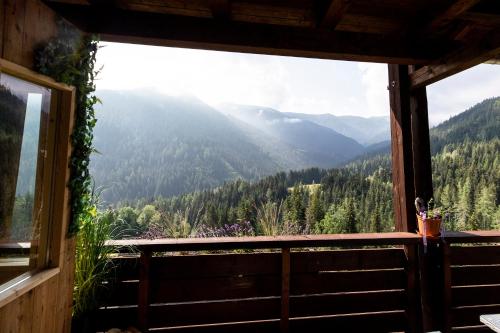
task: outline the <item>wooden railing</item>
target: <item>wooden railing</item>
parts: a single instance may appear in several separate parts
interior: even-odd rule
[[[446,241],[443,245],[444,296],[445,313],[444,332],[492,332],[479,322],[480,314],[500,313],[500,245],[492,243],[500,243],[500,232],[466,232],[462,233],[451,233],[446,237]]]
[[[479,322],[479,314],[500,312],[500,246],[490,244],[500,241],[500,232],[460,232],[447,233],[446,237],[429,241],[428,249],[424,249],[420,236],[409,233],[326,235],[237,238],[142,240],[113,241],[108,245],[131,246],[141,255],[120,254],[114,261],[117,265],[116,279],[107,298],[107,304],[98,311],[98,321],[101,328],[136,326],[145,331],[149,329],[162,332],[302,332],[307,330],[317,332],[335,330],[341,332],[386,332],[393,331],[420,332],[430,329],[439,329],[444,332],[480,332],[486,329]],[[425,301],[430,292],[438,292],[428,299],[438,301],[441,312],[431,315]],[[432,275],[433,264],[438,277]]]
[[[394,331],[419,332],[434,330],[445,332],[489,332],[479,321],[479,314],[500,313],[500,231],[479,232],[448,232],[444,238],[428,241],[428,248],[424,249],[421,238],[411,233],[324,235],[238,238],[138,240],[110,241],[108,246],[120,245],[122,251],[113,259],[117,267],[114,278],[108,285],[104,306],[97,312],[96,319],[100,330],[132,326],[157,332],[295,332],[311,331],[368,332],[385,332]],[[29,252],[29,244],[4,244],[2,252],[23,255]]]
[[[384,234],[323,235],[270,237],[114,241],[112,245],[132,245],[140,254],[139,259],[122,256],[115,259],[118,268],[115,282],[105,307],[100,309],[98,318],[101,328],[137,326],[144,330],[184,332],[279,332],[330,331],[333,326],[340,332],[359,332],[361,327],[368,328],[370,332],[411,331],[418,319],[418,272],[416,268],[419,236],[408,233],[388,233]],[[237,250],[232,252],[212,253],[220,250]]]

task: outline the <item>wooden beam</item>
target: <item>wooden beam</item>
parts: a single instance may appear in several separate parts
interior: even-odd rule
[[[413,164],[415,197],[420,197],[427,201],[433,198],[432,170],[429,131],[428,110],[427,96],[425,86],[410,92],[411,131],[412,139]],[[412,65],[410,71],[414,70]]]
[[[410,99],[408,66],[400,65],[388,65],[389,75],[390,112],[391,134],[392,166],[393,194],[393,205],[396,228],[397,231],[412,232],[416,231],[416,225],[415,210],[413,202],[415,198],[413,162]]]
[[[298,236],[266,236],[244,237],[225,237],[203,238],[168,239],[146,240],[142,239],[124,240],[114,240],[107,243],[110,246],[124,247],[125,252],[130,245],[140,251],[163,252],[188,251],[213,250],[244,249],[298,248],[301,247],[331,247],[354,246],[397,245],[403,245],[416,244],[421,241],[421,237],[414,233],[398,232],[390,233],[370,233],[348,234],[333,234]]]
[[[442,41],[411,42],[402,37],[398,39],[389,36],[361,33],[307,29],[296,27],[229,21],[221,21],[208,18],[185,17],[154,13],[128,11],[115,8],[103,10],[95,6],[83,6],[49,2],[48,3],[54,10],[84,31],[92,33],[99,33],[102,39],[108,41],[149,44],[155,45],[265,54],[374,62],[405,63],[428,63],[438,54],[443,54],[451,47]]]
[[[486,62],[488,64],[494,64],[499,65],[500,63],[500,55],[499,55],[496,57],[491,59]]]
[[[326,10],[319,23],[319,26],[323,28],[334,30],[344,14],[347,10],[350,4],[350,0],[331,0]]]
[[[447,7],[429,23],[425,31],[429,32],[433,32],[438,31],[445,26],[449,24],[459,16],[467,11],[472,7],[480,1],[478,0],[453,0],[449,6]]]
[[[231,10],[229,0],[210,0],[210,6],[212,13],[213,17],[220,20],[226,20],[230,19],[231,14]]]
[[[422,87],[433,83],[472,67],[490,60],[500,54],[500,28],[489,33],[462,49],[451,53],[435,63],[421,68],[410,74],[411,88],[413,89]]]

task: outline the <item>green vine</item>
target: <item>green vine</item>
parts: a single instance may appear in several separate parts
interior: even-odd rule
[[[98,98],[94,95],[95,89],[94,79],[97,74],[95,67],[98,40],[97,36],[81,35],[73,28],[61,23],[59,27],[59,35],[44,45],[38,48],[35,53],[35,66],[37,71],[54,79],[59,82],[74,86],[76,90],[76,101],[75,120],[72,138],[72,144],[73,148],[70,162],[71,176],[69,185],[72,193],[71,202],[71,209],[72,217],[68,231],[70,235],[76,234],[80,227],[81,222],[93,218],[95,214],[95,206],[92,201],[91,192],[92,182],[89,171],[90,156],[93,151],[93,130],[96,123],[94,108],[95,104],[99,102]]]

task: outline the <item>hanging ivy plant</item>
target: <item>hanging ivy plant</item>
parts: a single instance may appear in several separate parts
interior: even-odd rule
[[[97,73],[95,67],[98,37],[89,35],[81,35],[78,31],[62,21],[59,25],[59,35],[35,51],[35,66],[37,71],[54,79],[59,82],[74,86],[76,90],[76,99],[75,122],[72,137],[72,153],[70,162],[71,176],[69,185],[72,193],[71,202],[71,209],[72,217],[69,228],[69,235],[78,233],[80,222],[95,216],[95,206],[92,202],[91,193],[91,179],[89,171],[90,156],[93,151],[93,130],[96,123],[94,108],[95,104],[99,102],[98,98],[94,95],[95,89],[94,79]]]

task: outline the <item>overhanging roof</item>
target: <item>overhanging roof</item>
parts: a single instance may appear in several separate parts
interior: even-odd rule
[[[424,85],[496,57],[500,54],[500,0],[262,0],[45,0],[49,5],[61,15],[84,31],[101,34],[102,40],[229,51],[346,60],[406,64],[424,66],[412,75],[412,86]]]

